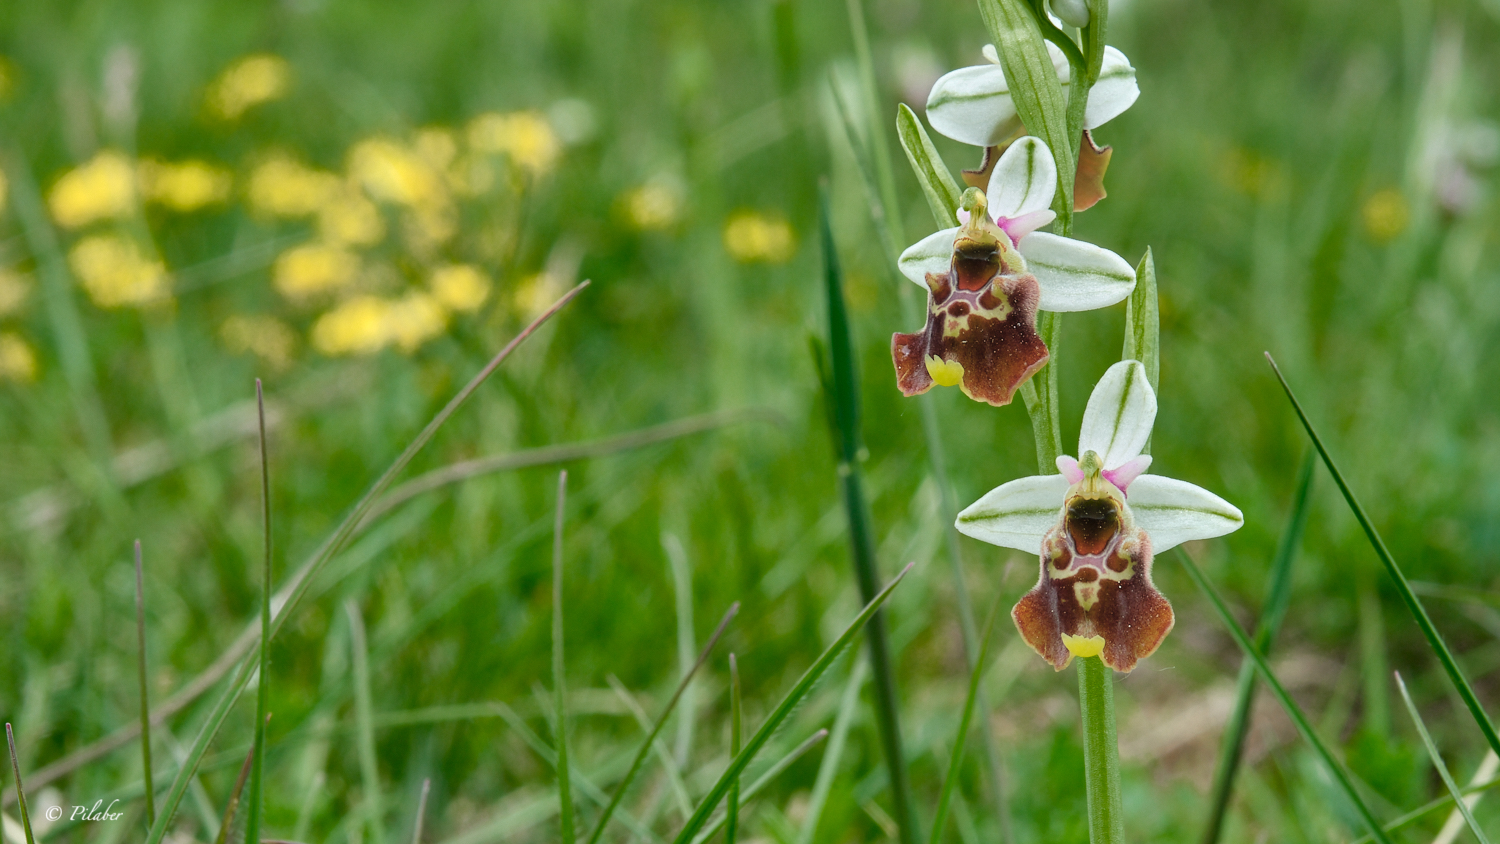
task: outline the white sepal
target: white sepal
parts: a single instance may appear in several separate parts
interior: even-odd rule
[[[1043,537],[1060,519],[1064,497],[1069,485],[1063,475],[1028,476],[1007,483],[990,491],[958,515],[955,526],[963,534],[999,546],[1012,548],[1032,554],[1039,554]]]
[[[987,193],[990,215],[996,219],[1017,219],[1034,212],[1048,210],[1056,193],[1057,173],[1055,161],[1049,147],[1039,138],[1027,136],[1010,145],[998,161],[991,177]]]
[[[1026,262],[1028,270],[1036,277],[1040,288],[1039,308],[1046,311],[1067,312],[1091,310],[1111,305],[1128,297],[1134,288],[1136,281],[1134,268],[1117,254],[1092,244],[1037,231],[1023,238],[1018,247]]]
[[[925,279],[928,272],[945,273],[950,269],[954,243],[959,228],[955,227],[937,232],[924,238],[906,249],[898,259],[898,267],[905,276],[927,290]]]
[[[1094,387],[1085,410],[1080,431],[1079,455],[1091,450],[1100,456],[1104,470],[1113,470],[1139,456],[1151,434],[1157,409],[1157,401],[1143,365],[1137,361],[1120,361],[1109,368]],[[1132,485],[1130,503],[1134,503],[1134,489]]]
[[[1016,112],[1002,68],[995,63],[957,69],[941,77],[931,89],[926,108],[927,118],[934,130],[950,138],[972,145],[986,147],[998,144],[1003,138],[1005,124]]]
[[[1107,122],[1127,110],[1136,100],[1140,94],[1135,70],[1122,52],[1106,45],[1099,78],[1089,92],[1088,102],[1085,111],[1084,128],[1092,129]]]
[[[1155,555],[1187,541],[1217,537],[1237,530],[1243,523],[1243,515],[1240,510],[1217,495],[1188,482],[1146,473],[1130,484],[1127,502],[1137,525],[1148,532]]]

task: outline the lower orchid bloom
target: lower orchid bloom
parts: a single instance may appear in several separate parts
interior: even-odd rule
[[[962,533],[987,542],[1040,555],[1040,581],[1017,604],[1011,614],[1024,640],[1059,671],[1076,656],[1099,656],[1115,671],[1127,672],[1156,650],[1175,623],[1170,603],[1153,585],[1150,572],[1153,555],[1190,540],[1218,537],[1241,527],[1243,514],[1223,498],[1187,482],[1145,473],[1152,459],[1141,452],[1150,438],[1158,404],[1142,363],[1127,360],[1113,365],[1096,385],[1085,411],[1079,443],[1080,458],[1058,457],[1059,474],[1021,478],[994,489],[958,515],[956,527]]]
[[[1085,242],[1035,231],[1056,218],[1050,207],[1056,191],[1056,166],[1049,147],[1037,137],[1025,137],[1010,146],[997,163],[986,194],[972,187],[964,193],[956,217],[962,225],[928,236],[903,252],[898,263],[903,274],[930,290],[927,326],[918,333],[893,335],[892,350],[900,389],[907,397],[925,392],[935,384],[960,387],[968,397],[997,406],[1008,404],[1019,386],[1046,363],[1049,354],[1035,327],[1036,310],[1063,312],[1097,309],[1124,300],[1135,287],[1135,271],[1120,255]]]

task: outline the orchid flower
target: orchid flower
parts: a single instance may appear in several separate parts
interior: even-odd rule
[[[1076,656],[1099,656],[1116,671],[1127,672],[1156,649],[1175,623],[1170,604],[1152,584],[1150,570],[1153,554],[1191,540],[1222,536],[1242,526],[1242,512],[1221,498],[1191,483],[1145,473],[1153,458],[1141,453],[1150,437],[1158,404],[1141,362],[1125,360],[1112,366],[1096,385],[1085,411],[1079,443],[1080,459],[1057,457],[1059,474],[1022,478],[995,488],[959,514],[955,525],[961,533],[997,545],[1040,554],[1040,581],[1016,605],[1011,615],[1026,642],[1059,671]]]
[[[955,140],[981,147],[995,146],[1007,138],[1017,114],[1004,73],[993,45],[985,45],[983,54],[989,63],[960,69],[942,76],[931,89],[926,108],[928,121],[936,131]],[[1139,96],[1135,70],[1122,52],[1106,45],[1098,81],[1090,89],[1082,128],[1093,130],[1127,110]],[[1063,51],[1048,41],[1046,45],[1060,81],[1066,90],[1070,85],[1071,69]]]
[[[960,387],[968,397],[997,406],[1009,404],[1016,389],[1045,363],[1049,353],[1035,330],[1036,310],[1061,312],[1097,309],[1124,300],[1135,287],[1135,271],[1117,254],[1085,242],[1035,231],[1056,218],[1049,208],[1056,191],[1056,165],[1047,144],[1035,137],[1025,137],[1010,146],[995,167],[988,195],[972,187],[965,192],[955,216],[962,225],[934,233],[905,250],[897,263],[905,276],[929,289],[928,323],[921,332],[893,335],[892,349],[900,388],[907,397],[926,392],[934,383]]]

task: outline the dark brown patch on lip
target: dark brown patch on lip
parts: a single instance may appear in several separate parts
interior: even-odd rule
[[[1069,506],[1065,519],[1065,524],[1078,552],[1088,556],[1095,556],[1103,553],[1119,530],[1120,524],[1119,513],[1114,501],[1107,499],[1082,499]]]
[[[949,315],[956,318],[961,318],[967,315],[970,311],[970,307],[967,302],[960,301],[952,303],[947,310]]]

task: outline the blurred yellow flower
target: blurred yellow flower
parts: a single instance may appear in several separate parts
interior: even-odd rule
[[[760,262],[779,264],[790,260],[795,253],[795,239],[790,224],[782,217],[764,215],[755,212],[743,211],[732,215],[724,227],[723,238],[726,249],[735,260],[745,263]]]
[[[314,214],[341,190],[340,179],[332,173],[308,167],[284,155],[276,155],[259,164],[252,172],[247,193],[253,211],[266,215],[293,217]]]
[[[108,308],[144,304],[168,297],[170,293],[164,265],[144,257],[135,242],[113,234],[102,234],[87,237],[77,243],[68,254],[68,263],[93,302],[99,307]]]
[[[316,350],[325,355],[334,356],[357,354],[370,354],[378,351],[389,343],[387,319],[391,306],[388,300],[366,295],[350,298],[318,318],[311,331],[311,343]]]
[[[235,315],[226,320],[221,327],[220,335],[224,344],[231,352],[239,354],[250,353],[260,358],[277,370],[285,370],[291,365],[297,342],[296,334],[286,323],[267,315]]]
[[[1388,242],[1402,233],[1409,223],[1410,209],[1401,191],[1394,188],[1388,188],[1377,192],[1368,197],[1361,208],[1362,220],[1367,234],[1375,241],[1381,243]]]
[[[387,138],[372,138],[357,143],[350,152],[348,169],[351,178],[360,184],[375,198],[412,207],[428,207],[446,203],[447,195],[438,172],[422,157],[398,143]]]
[[[504,153],[518,167],[537,177],[544,175],[552,170],[561,154],[561,142],[544,114],[534,111],[521,111],[510,113],[486,113],[473,118],[468,127],[468,138],[470,146],[477,151],[485,153]]]
[[[254,54],[240,59],[226,69],[209,87],[207,101],[210,110],[220,117],[231,120],[237,119],[253,106],[280,98],[289,90],[291,79],[290,67],[286,60],[273,54]]]
[[[233,179],[229,171],[198,160],[190,160],[173,163],[147,159],[141,161],[138,168],[139,182],[143,198],[179,212],[191,212],[212,204],[222,203],[228,198]]]
[[[23,383],[35,380],[37,369],[37,360],[34,352],[28,343],[19,335],[11,332],[0,333],[0,382],[6,381]]]
[[[343,189],[327,199],[318,209],[318,228],[323,240],[329,243],[363,246],[369,246],[379,242],[385,236],[385,225],[378,208],[356,189]]]
[[[446,179],[450,188],[459,195],[472,197],[487,193],[494,185],[494,170],[489,161],[478,155],[467,154],[457,159],[446,171]]]
[[[491,284],[489,280],[477,267],[461,264],[442,267],[435,270],[430,279],[433,296],[444,306],[452,311],[463,312],[475,310],[483,303],[488,296]]]
[[[15,271],[7,269],[0,269],[0,317],[8,316],[18,311],[30,293],[32,285],[31,279],[27,276]]]
[[[626,217],[634,228],[645,231],[668,229],[678,221],[682,213],[684,201],[683,191],[676,183],[663,179],[654,179],[630,191],[622,198]]]
[[[452,164],[457,154],[457,143],[452,130],[440,127],[431,127],[420,130],[416,135],[413,146],[417,155],[430,166],[437,170],[444,170]]]
[[[358,256],[336,245],[314,243],[292,248],[278,256],[273,267],[273,285],[278,292],[289,299],[299,301],[347,286],[356,280],[360,270],[360,264]]]
[[[391,338],[402,352],[411,353],[429,340],[442,334],[448,326],[448,313],[437,299],[425,293],[413,292],[392,303],[386,316],[387,328]]]
[[[107,150],[97,154],[94,158],[63,175],[53,187],[48,197],[49,207],[54,219],[65,228],[76,228],[98,220],[125,216],[135,203],[137,186],[135,169],[125,156],[115,151]]]

